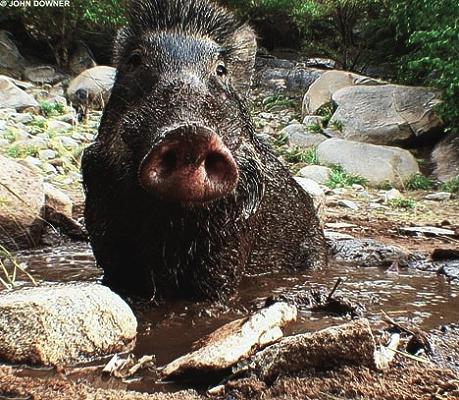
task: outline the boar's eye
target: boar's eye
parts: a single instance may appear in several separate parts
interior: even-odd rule
[[[142,58],[140,53],[138,52],[133,52],[128,58],[126,62],[126,65],[132,70],[134,70],[139,67],[142,63]]]
[[[219,63],[216,68],[216,74],[221,77],[226,75],[227,73],[228,72],[226,67],[223,63]]]

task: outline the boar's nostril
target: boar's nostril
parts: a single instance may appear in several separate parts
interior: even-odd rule
[[[177,155],[175,151],[171,150],[168,150],[163,156],[161,160],[161,168],[162,172],[166,173],[171,172],[176,169],[177,163]]]
[[[216,152],[212,152],[207,155],[205,162],[205,168],[207,176],[211,180],[220,180],[224,178],[227,174],[228,166],[228,161],[225,156],[220,153]]]

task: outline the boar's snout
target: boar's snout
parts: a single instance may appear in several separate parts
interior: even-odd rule
[[[204,202],[220,198],[234,190],[238,180],[238,170],[237,165],[230,151],[217,134],[208,128],[200,126],[181,126],[166,132],[162,140],[152,148],[142,161],[139,172],[140,185],[146,190],[155,193],[165,200],[183,202]]]

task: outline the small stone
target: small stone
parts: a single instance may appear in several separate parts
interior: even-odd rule
[[[75,114],[77,113],[67,113],[67,114],[56,117],[56,121],[57,120],[73,125],[77,125],[78,121],[78,116]]]
[[[348,190],[345,188],[336,188],[331,190],[331,194],[336,195],[344,195],[348,193]]]
[[[41,164],[43,162],[37,158],[32,156],[28,156],[22,161],[24,161],[32,165],[37,166]]]
[[[14,122],[19,123],[26,124],[32,121],[33,121],[34,117],[29,113],[13,113],[15,114],[11,114],[11,118]]]
[[[310,125],[318,125],[322,127],[323,125],[323,121],[324,117],[320,116],[312,115],[308,115],[304,117],[303,121],[303,125],[307,126],[306,127]]]
[[[400,191],[394,188],[393,189],[386,191],[383,195],[384,202],[387,202],[403,198],[403,196],[400,192]]]
[[[352,184],[352,187],[355,191],[359,192],[364,191],[365,188],[363,188],[365,187],[359,184]]]
[[[446,201],[451,199],[451,193],[447,192],[435,192],[437,193],[432,193],[425,196],[426,201],[427,200],[440,201]]]
[[[72,218],[72,213],[73,205],[72,201],[69,196],[65,193],[59,190],[49,183],[45,183],[44,186],[45,198],[45,202],[46,206],[50,207],[59,213],[63,214],[69,218]]]
[[[72,128],[72,125],[69,124],[65,122],[57,120],[51,120],[49,121],[48,122],[48,129],[54,130],[65,131],[66,131]]]
[[[2,131],[6,129],[7,121],[3,120],[0,120],[0,131]]]
[[[323,166],[315,165],[311,165],[302,168],[297,174],[301,177],[311,179],[316,182],[320,184],[324,184],[329,178],[331,172],[330,168]]]
[[[306,192],[312,197],[314,203],[315,209],[319,212],[325,202],[325,194],[321,187],[320,187],[318,183],[311,179],[300,177],[293,177],[297,182],[303,189]]]
[[[343,200],[341,199],[340,201],[339,199],[337,204],[342,207],[348,208],[353,210],[357,210],[359,209],[358,205],[354,202],[349,200]]]
[[[50,149],[45,149],[47,150],[43,150],[39,151],[38,155],[41,160],[47,160],[55,158],[57,154],[55,151]]]
[[[46,162],[42,165],[42,169],[45,173],[50,174],[57,174],[58,172],[56,168],[56,167],[51,164]]]
[[[58,139],[61,145],[62,145],[67,148],[75,148],[79,146],[79,143],[75,140],[70,137],[62,136],[58,138]]]
[[[258,117],[266,120],[273,120],[275,117],[272,113],[264,112],[258,114]]]

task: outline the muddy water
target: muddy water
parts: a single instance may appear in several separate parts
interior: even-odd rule
[[[192,343],[224,323],[244,315],[267,297],[276,294],[289,295],[300,294],[313,288],[331,290],[338,278],[344,278],[345,282],[340,285],[336,295],[346,297],[364,304],[367,310],[365,316],[374,321],[380,321],[381,309],[398,321],[412,322],[423,328],[428,329],[441,325],[459,321],[459,285],[449,283],[441,276],[431,273],[408,270],[403,270],[396,274],[388,273],[382,268],[360,268],[356,265],[332,263],[326,270],[303,273],[254,276],[245,278],[241,285],[238,297],[232,301],[229,309],[203,303],[199,304],[183,301],[170,302],[159,307],[136,310],[139,321],[139,333],[135,351],[136,355],[155,354],[159,365],[166,363],[190,350]],[[73,245],[19,254],[18,261],[27,263],[29,272],[35,277],[46,282],[67,282],[96,281],[100,279],[102,273],[95,267],[89,245]],[[300,320],[290,328],[289,333],[309,331],[318,329],[343,322],[343,318],[300,310]],[[128,388],[139,390],[152,390],[152,382],[131,383]]]

